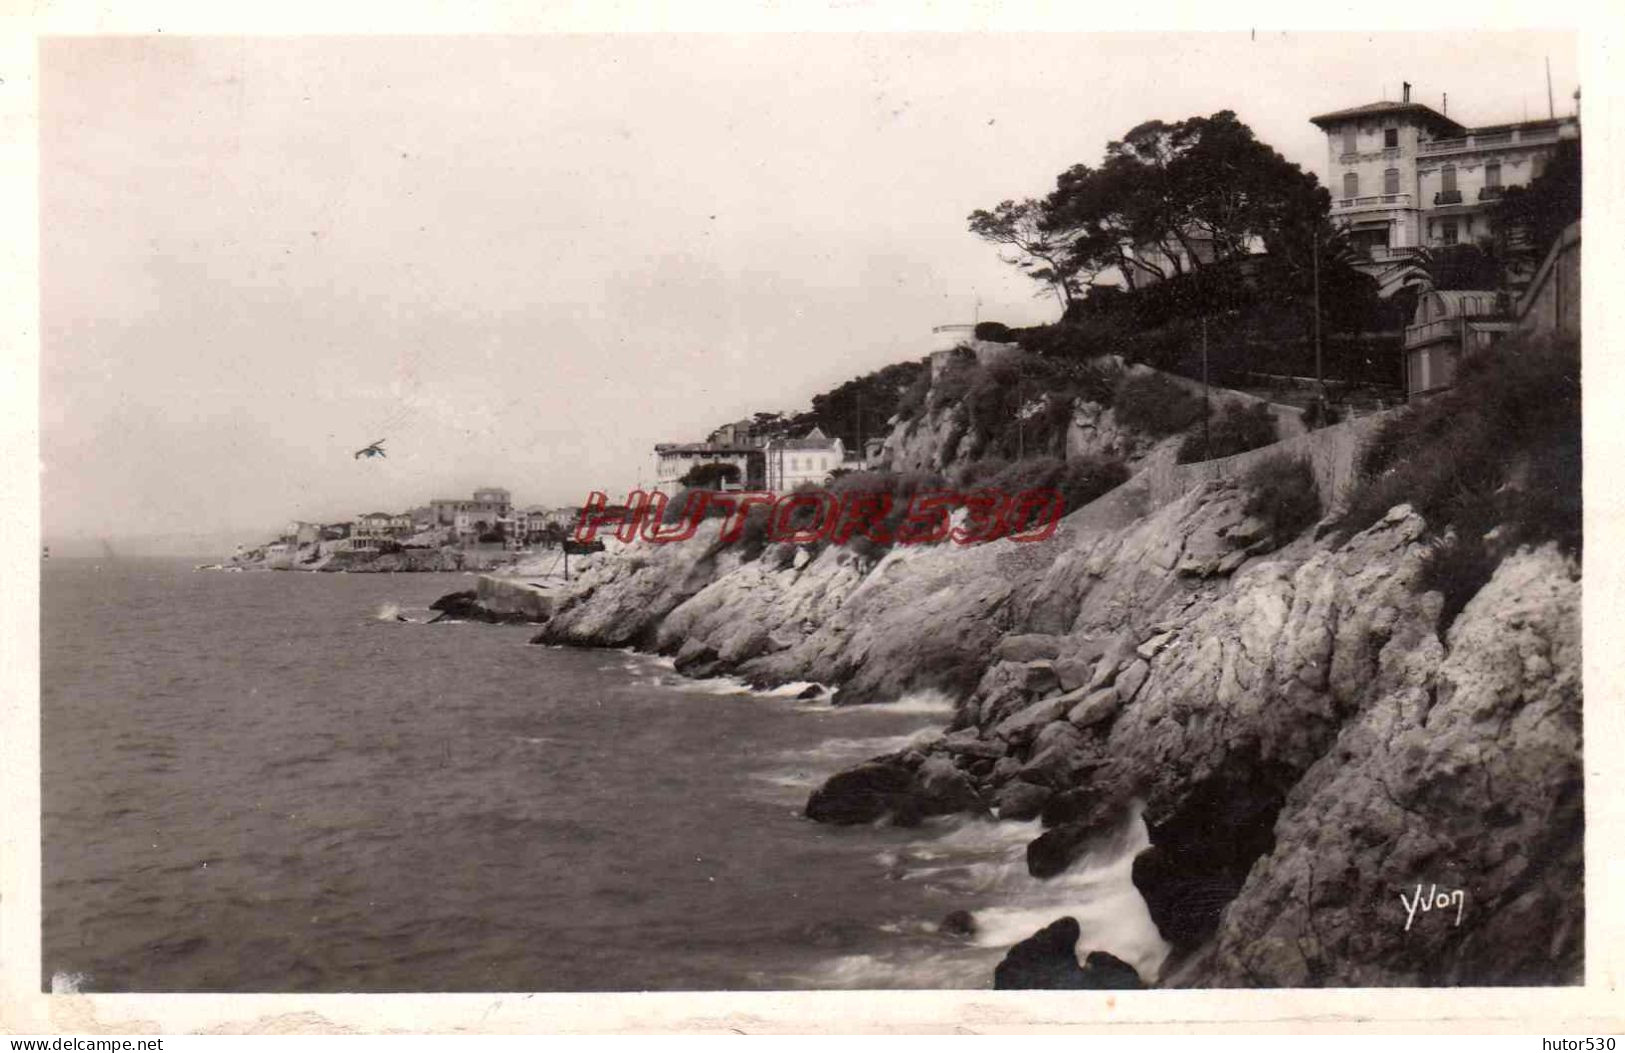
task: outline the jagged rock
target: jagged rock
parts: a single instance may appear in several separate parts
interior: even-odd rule
[[[995,655],[1004,660],[1019,662],[1032,662],[1038,660],[1053,660],[1059,655],[1060,641],[1056,636],[1045,634],[1016,634],[1003,638],[995,649]]]
[[[995,990],[1041,989],[1080,989],[1083,971],[1076,960],[1076,944],[1081,934],[1079,923],[1073,917],[1062,917],[1031,936],[1014,945],[995,969],[994,986]]]
[[[1086,956],[1084,968],[1086,989],[1114,990],[1137,990],[1145,988],[1145,984],[1134,967],[1113,955],[1102,951],[1092,951]]]
[[[1220,931],[1213,965],[1197,982],[1295,985],[1333,982],[1360,985],[1548,985],[1580,982],[1584,966],[1584,883],[1581,745],[1581,587],[1573,564],[1550,547],[1509,556],[1449,629],[1447,655],[1429,623],[1396,618],[1376,676],[1376,693],[1293,790],[1276,825],[1277,847],[1254,868]],[[1417,912],[1408,930],[1401,892],[1414,901],[1418,882],[1424,891],[1465,892],[1459,927],[1456,910]]]
[[[821,685],[813,684],[805,688],[795,696],[797,700],[803,701],[816,699],[821,697],[825,694],[825,690]]]
[[[1245,547],[1266,537],[1271,531],[1269,523],[1259,517],[1249,515],[1240,522],[1233,525],[1225,532],[1225,536],[1236,545]]]
[[[997,736],[1014,745],[1023,745],[1031,741],[1043,727],[1060,718],[1067,711],[1066,696],[1057,696],[1032,703],[999,723],[994,731]]]
[[[1057,678],[1063,691],[1070,692],[1086,686],[1094,670],[1097,660],[1075,657],[1056,660],[1054,666]]]
[[[1101,655],[1088,682],[1085,686],[1091,691],[1112,685],[1119,673],[1134,658],[1132,638],[1126,636],[1119,636],[1110,642]]]
[[[805,812],[807,818],[817,822],[845,825],[875,822],[888,816],[903,815],[910,818],[918,811],[913,801],[915,772],[905,764],[893,759],[879,759],[835,774],[810,795]]]
[[[920,810],[927,815],[961,813],[987,814],[989,809],[971,780],[945,756],[937,755],[926,758],[915,773],[917,803]]]
[[[1071,786],[1076,772],[1090,759],[1082,752],[1083,735],[1065,721],[1058,721],[1047,726],[1035,742],[1033,756],[1016,775],[1018,779],[1055,789],[1062,789]]]
[[[1163,938],[1179,950],[1193,947],[1214,933],[1225,908],[1241,889],[1242,879],[1229,871],[1212,867],[1193,853],[1180,853],[1152,845],[1135,857],[1132,869],[1132,880],[1144,899],[1149,913]]]
[[[1024,762],[1015,756],[1004,756],[996,762],[989,776],[989,783],[995,787],[1001,786],[1016,776]]]
[[[995,969],[994,986],[996,990],[1078,990],[1089,989],[1112,990],[1141,989],[1144,985],[1134,968],[1107,952],[1090,951],[1082,968],[1077,964],[1076,947],[1081,931],[1076,919],[1068,916],[1059,919],[1014,946]]]
[[[1094,844],[1122,830],[1132,814],[1123,798],[1106,798],[1089,795],[1084,791],[1072,790],[1051,798],[1047,803],[1043,814],[1049,829],[1027,845],[1026,856],[1028,870],[1033,877],[1043,879],[1062,873]]]
[[[798,547],[791,561],[791,565],[794,570],[799,571],[805,568],[812,558],[812,554],[808,548],[804,547]]]
[[[1085,787],[1075,787],[1055,793],[1045,804],[1041,814],[1041,822],[1046,829],[1084,819],[1097,805],[1099,795],[1092,789]]]
[[[1119,674],[1114,685],[1116,693],[1125,704],[1133,700],[1150,673],[1150,665],[1142,659],[1132,663]]]
[[[1117,687],[1113,686],[1096,691],[1087,695],[1067,712],[1067,720],[1074,726],[1081,729],[1090,728],[1113,717],[1121,707],[1121,699]]]
[[[997,739],[991,740],[982,740],[974,729],[954,733],[943,738],[938,748],[948,753],[996,760],[1004,756],[1006,749],[1005,743]]]
[[[1162,632],[1146,640],[1136,648],[1136,654],[1142,659],[1148,662],[1163,650],[1176,637],[1174,632]]]
[[[1058,690],[1060,685],[1052,662],[1048,660],[1037,660],[1024,663],[1024,671],[1021,682],[1024,690],[1031,696],[1041,695]]]
[[[1012,779],[1004,784],[996,793],[995,802],[998,818],[1002,820],[1027,820],[1038,816],[1044,805],[1053,792],[1050,788],[1018,779]]]
[[[938,931],[945,935],[960,937],[971,937],[979,930],[974,915],[968,910],[958,909],[951,912],[944,917],[938,926]]]

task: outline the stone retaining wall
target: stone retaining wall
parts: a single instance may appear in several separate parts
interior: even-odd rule
[[[1261,462],[1279,455],[1309,459],[1324,508],[1338,508],[1347,497],[1358,472],[1360,452],[1383,423],[1399,411],[1393,410],[1367,416],[1289,438],[1269,446],[1218,459],[1188,464],[1175,464],[1176,450],[1170,447],[1155,452],[1133,482],[1143,483],[1147,494],[1147,512],[1169,504],[1209,480],[1238,478]]]

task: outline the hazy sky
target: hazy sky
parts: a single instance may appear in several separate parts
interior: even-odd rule
[[[796,410],[835,382],[926,351],[932,325],[980,317],[1021,324],[1052,320],[1057,309],[964,228],[967,213],[1007,198],[1043,194],[1070,163],[1098,161],[1106,143],[1146,118],[1176,119],[1230,108],[1287,157],[1325,177],[1324,141],[1308,116],[1397,95],[1408,78],[1420,100],[1469,125],[1546,115],[1545,57],[1562,114],[1579,79],[1572,33],[1409,35],[867,35],[266,38],[79,37],[47,41],[40,50],[43,496],[46,537],[237,531],[252,540],[294,518],[333,519],[503,484],[523,503],[563,504],[650,478],[653,442],[701,439],[711,427],[757,410]],[[388,459],[354,460],[353,450],[382,437]]]

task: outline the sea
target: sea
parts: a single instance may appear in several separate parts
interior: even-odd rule
[[[1128,877],[1132,855],[1147,843],[1138,821],[1062,876],[1041,882],[1026,874],[1024,849],[1038,824],[941,817],[917,827],[815,825],[800,815],[809,792],[832,772],[942,727],[952,700],[927,695],[849,709],[794,698],[804,684],[762,693],[731,680],[687,681],[661,659],[627,652],[534,646],[528,627],[429,622],[434,599],[475,585],[470,575],[204,571],[185,559],[51,559],[42,566],[42,989],[90,992],[331,992],[753,990],[991,987],[994,967],[1011,945],[1064,914],[1081,921],[1080,951],[1107,949],[1152,976],[1166,951]],[[974,936],[941,932],[944,916],[963,909],[976,919]]]

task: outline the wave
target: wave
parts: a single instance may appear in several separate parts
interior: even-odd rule
[[[957,701],[945,692],[934,688],[926,688],[908,692],[894,701],[848,706],[837,706],[830,703],[831,694],[827,694],[817,703],[800,707],[803,712],[822,714],[846,714],[868,712],[919,714],[940,718],[952,717],[957,708]]]
[[[808,980],[825,987],[987,987],[994,967],[1010,947],[1063,916],[1073,916],[1080,924],[1079,959],[1091,951],[1106,951],[1133,965],[1143,978],[1155,978],[1170,950],[1157,931],[1131,878],[1133,858],[1150,843],[1138,810],[1129,824],[1099,839],[1067,872],[1042,882],[1028,874],[1025,846],[1042,831],[1040,822],[997,822],[959,816],[930,820],[919,829],[922,836],[906,845],[877,852],[872,861],[890,879],[921,883],[943,910],[967,910],[974,922],[974,933],[964,938],[941,933],[941,918],[900,918],[878,925],[879,931],[898,943],[894,951],[841,955],[822,964]]]
[[[401,606],[393,601],[387,601],[379,606],[378,610],[374,613],[373,618],[380,621],[395,621],[401,618]]]

